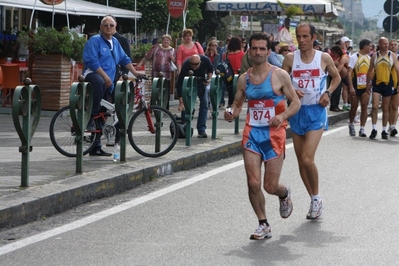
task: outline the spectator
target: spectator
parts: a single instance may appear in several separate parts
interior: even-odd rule
[[[247,45],[247,41],[245,37],[243,37],[241,38],[242,46],[242,51],[245,53],[247,50],[248,46]]]
[[[190,29],[185,29],[182,34],[183,42],[178,48],[177,53],[177,59],[176,63],[177,67],[177,72],[179,75],[182,65],[186,59],[190,58],[192,55],[197,54],[204,54],[203,48],[202,48],[201,44],[197,42],[193,42],[192,37],[193,39],[193,31]]]
[[[270,56],[269,54],[268,61],[269,63],[280,68],[282,67],[282,63],[278,60],[276,52],[276,46],[278,46],[279,42],[272,42]]]
[[[232,35],[229,35],[225,42],[226,44],[221,48],[220,53],[221,57],[223,58],[223,57],[227,51],[227,47],[232,37]],[[226,85],[223,81],[222,88],[222,93],[220,102],[219,107],[219,108],[223,108],[225,105],[225,101],[224,97],[226,89]]]
[[[223,60],[225,60],[227,56],[231,66],[234,72],[234,74],[238,74],[239,71],[241,66],[242,59],[244,55],[244,53],[242,50],[241,38],[237,37],[232,37],[228,45],[226,54],[223,55]],[[227,86],[226,88],[228,92],[228,107],[230,107],[233,102],[234,99],[233,90],[232,84]]]
[[[205,88],[211,81],[213,70],[213,66],[210,60],[207,56],[194,54],[188,59],[184,62],[181,68],[181,72],[178,77],[177,84],[177,92],[179,99],[179,105],[178,110],[183,111],[184,107],[182,96],[182,87],[184,78],[188,73],[191,69],[193,72],[195,77],[198,77],[197,81],[197,85],[198,97],[200,101],[199,112],[197,122],[198,138],[207,138],[206,129],[206,123],[208,111],[208,98],[205,92]],[[182,112],[182,118],[186,114]],[[204,77],[208,78],[204,82]]]
[[[278,50],[277,57],[281,63],[282,64],[285,57],[290,51],[289,45],[286,43],[280,42],[278,46]]]
[[[137,77],[141,74],[135,70],[130,59],[123,50],[117,39],[113,36],[115,29],[116,21],[110,16],[106,16],[101,20],[100,29],[100,33],[91,37],[85,44],[83,54],[83,59],[85,67],[84,73],[85,81],[91,83],[93,90],[93,97],[92,118],[98,115],[100,111],[100,103],[108,90],[112,93],[114,90],[114,78],[116,77],[117,65],[119,64],[125,67]],[[89,155],[104,156],[110,156],[113,154],[105,152],[101,148],[101,140],[96,140],[95,146]],[[87,127],[89,131],[95,129],[95,124],[93,119],[91,119]]]
[[[322,43],[320,42],[316,39],[313,43],[313,47],[315,50],[322,51]]]
[[[171,35],[165,34],[167,35],[163,35],[161,44],[155,44],[146,54],[141,60],[138,64],[138,68],[143,64],[144,64],[148,61],[152,61],[152,70],[151,74],[153,78],[158,77],[161,71],[164,75],[165,79],[167,80],[166,84],[168,94],[167,109],[169,109],[169,101],[170,95],[169,90],[170,82],[173,72],[171,68],[171,62],[175,63],[176,59],[176,54],[174,48],[170,46],[172,39]]]

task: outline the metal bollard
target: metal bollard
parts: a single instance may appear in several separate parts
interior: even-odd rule
[[[188,73],[189,76],[186,76],[183,81],[182,94],[183,103],[185,108],[185,116],[184,118],[186,122],[186,146],[190,146],[191,144],[191,122],[193,119],[193,111],[195,106],[197,95],[197,82],[195,78],[196,77],[193,77],[194,72],[190,70]]]
[[[122,77],[123,81],[118,81],[116,85],[115,92],[115,109],[119,122],[120,146],[120,161],[126,162],[126,138],[128,125],[133,115],[134,101],[134,85],[132,81],[128,79],[128,77],[125,73]]]
[[[222,92],[222,81],[220,76],[220,72],[221,71],[217,70],[215,72],[216,76],[211,78],[210,93],[210,100],[212,107],[212,139],[216,139],[217,125],[217,119],[219,114],[218,107],[218,103],[220,100]]]
[[[169,90],[168,90],[170,82],[164,78],[164,76],[163,72],[159,72],[159,77],[153,79],[152,84],[151,101],[151,105],[157,105],[166,108],[168,102],[167,102],[169,97],[168,96]]]
[[[25,86],[17,86],[14,92],[12,104],[12,110],[13,122],[17,132],[21,140],[21,145],[18,151],[22,153],[21,172],[21,187],[29,187],[29,155],[33,148],[30,146],[31,140],[39,122],[41,113],[41,93],[39,87],[36,85],[30,85],[32,81],[29,77],[24,80]],[[19,119],[21,115],[23,119]],[[22,128],[20,122],[20,121],[22,121]]]
[[[71,90],[69,99],[70,113],[73,124],[76,134],[75,138],[77,147],[76,162],[76,173],[82,173],[83,163],[83,141],[84,131],[89,120],[91,116],[92,109],[93,103],[93,92],[91,84],[88,82],[84,82],[84,77],[79,75],[78,82],[74,82],[71,87]]]

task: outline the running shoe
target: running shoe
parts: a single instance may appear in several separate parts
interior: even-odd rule
[[[356,115],[354,119],[354,123],[357,124],[361,123],[360,122],[359,116]]]
[[[375,139],[377,134],[377,130],[373,129],[369,137],[371,139]]]
[[[359,130],[359,137],[367,137],[367,136],[364,132],[363,130]]]
[[[280,216],[285,219],[286,218],[288,218],[292,212],[293,208],[293,206],[291,198],[291,189],[288,187],[286,187],[286,189],[288,193],[287,197],[284,199],[280,199]]]
[[[351,136],[355,136],[356,134],[355,128],[354,124],[350,124],[348,125],[349,129],[349,135]]]
[[[381,134],[381,138],[384,139],[388,139],[388,134],[384,129]]]
[[[250,239],[253,240],[259,240],[267,238],[271,238],[272,237],[271,232],[271,227],[266,225],[267,224],[262,224],[258,226],[258,227],[252,235],[251,233]]]
[[[322,212],[324,208],[324,205],[321,199],[319,200],[315,200],[312,202],[311,202],[309,211],[306,216],[307,219],[317,219],[322,218]]]
[[[398,133],[397,129],[395,128],[393,128],[390,132],[390,136],[393,137]]]

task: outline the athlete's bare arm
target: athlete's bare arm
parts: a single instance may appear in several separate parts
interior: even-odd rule
[[[279,91],[284,94],[290,103],[286,110],[280,114],[270,119],[269,124],[272,127],[276,127],[274,126],[280,127],[281,123],[288,119],[290,117],[294,115],[300,109],[301,105],[300,101],[292,85],[290,77],[287,72],[281,69],[276,68],[272,75],[274,75],[273,79],[273,88],[279,88]]]
[[[347,77],[346,78],[348,82],[349,86],[349,92],[351,96],[355,96],[356,95],[355,90],[353,86],[352,80],[351,80],[353,69],[350,67],[348,67]]]
[[[323,51],[321,61],[322,59],[322,68],[325,69],[332,78],[329,86],[327,89],[328,91],[333,92],[339,85],[341,81],[341,78],[337,69],[335,66],[333,61],[330,55],[326,53],[325,54]]]

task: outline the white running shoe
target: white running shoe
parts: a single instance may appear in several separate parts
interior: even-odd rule
[[[285,219],[286,218],[288,218],[292,212],[293,208],[293,206],[291,198],[291,191],[290,187],[286,187],[288,194],[288,196],[284,199],[280,199],[280,216]]]
[[[321,199],[319,200],[315,200],[312,202],[311,202],[309,211],[306,216],[307,219],[317,219],[322,218],[322,214],[324,207],[324,205]]]
[[[250,239],[253,240],[259,240],[267,238],[271,238],[272,237],[271,232],[271,227],[266,225],[267,224],[262,224],[258,226],[258,227],[252,235],[251,233]]]
[[[354,123],[357,124],[361,123],[360,122],[359,116],[357,114],[354,119]]]

